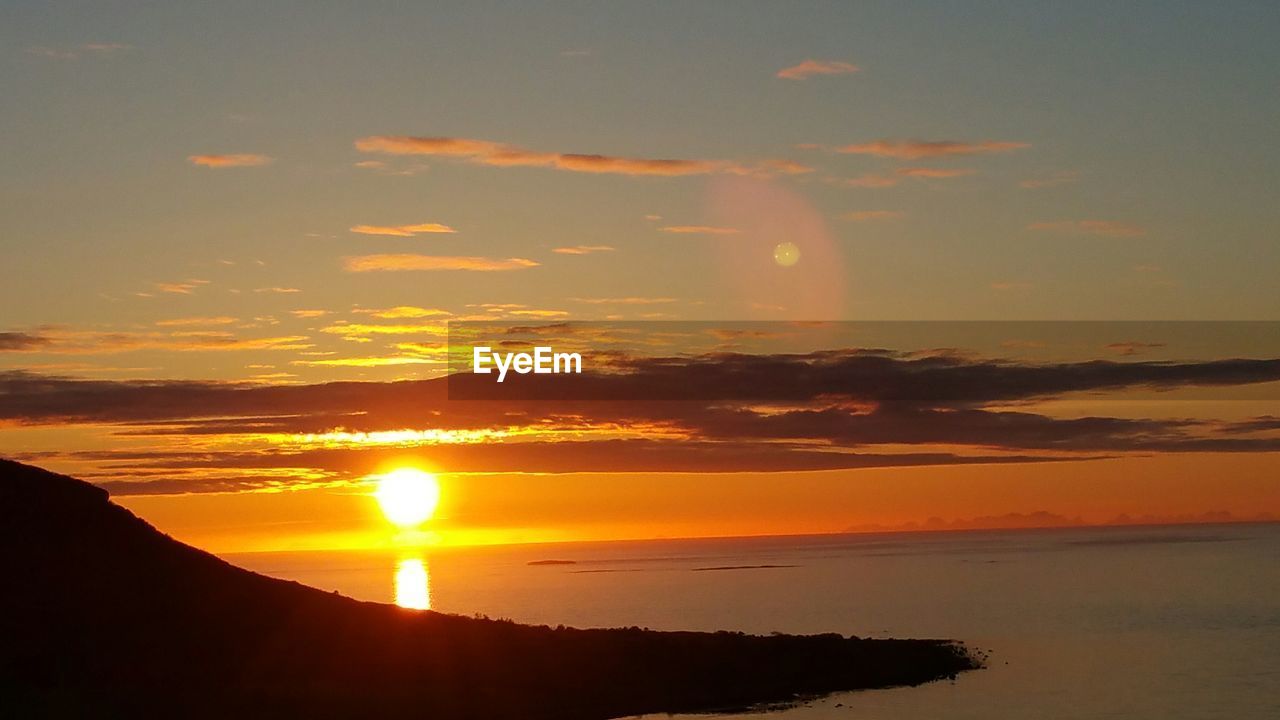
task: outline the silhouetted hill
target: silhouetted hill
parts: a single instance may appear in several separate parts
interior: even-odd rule
[[[0,459],[0,558],[4,589],[0,594],[0,717],[379,717],[493,720],[509,718],[603,719],[647,712],[735,708],[840,690],[924,683],[977,666],[961,647],[945,641],[865,640],[834,635],[757,637],[740,634],[551,628],[417,611],[352,599],[245,571],[165,536],[110,500],[106,492],[78,480]]]

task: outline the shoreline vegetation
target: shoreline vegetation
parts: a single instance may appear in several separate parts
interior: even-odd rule
[[[508,621],[417,611],[362,601],[249,572],[170,538],[109,500],[106,491],[75,479],[0,459],[0,560],[10,581],[0,603],[0,712],[14,716],[182,717],[371,717],[388,714],[444,720],[517,719],[600,720],[652,713],[727,711],[784,705],[833,692],[921,684],[982,667],[981,658],[954,640],[864,639],[833,634],[752,636],[734,632],[659,632],[639,628],[591,629],[523,625]]]

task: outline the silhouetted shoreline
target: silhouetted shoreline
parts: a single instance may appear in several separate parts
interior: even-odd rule
[[[366,602],[251,573],[165,536],[109,500],[106,492],[83,482],[0,459],[0,554],[9,589],[0,598],[0,716],[373,717],[381,715],[486,720],[509,718],[605,719],[646,713],[727,710],[782,703],[837,691],[925,683],[979,667],[981,663],[959,643],[943,640],[875,640],[826,635],[808,636],[652,631],[635,628],[580,630],[416,611]]]

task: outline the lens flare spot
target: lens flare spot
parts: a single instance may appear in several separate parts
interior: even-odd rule
[[[777,244],[773,251],[774,260],[779,266],[786,267],[794,266],[799,261],[800,253],[798,246],[790,242],[785,242]]]

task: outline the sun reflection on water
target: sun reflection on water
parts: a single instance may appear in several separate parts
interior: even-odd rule
[[[429,610],[431,606],[431,599],[429,567],[425,559],[419,558],[403,558],[397,562],[395,574],[395,604],[404,608],[422,610]]]

